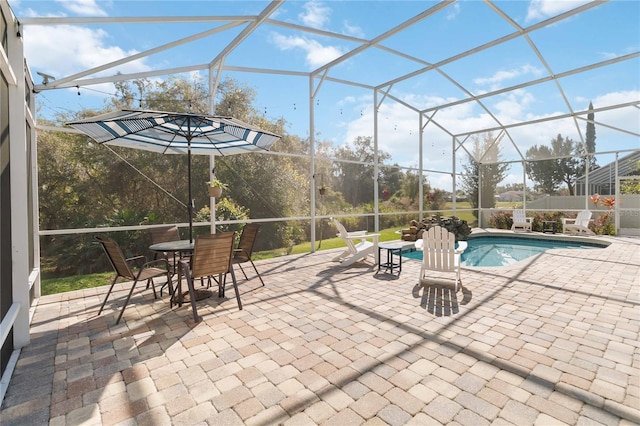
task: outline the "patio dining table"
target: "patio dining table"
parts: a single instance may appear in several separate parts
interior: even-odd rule
[[[170,277],[171,281],[176,274],[178,276],[176,290],[171,295],[171,307],[175,303],[181,306],[184,301],[185,294],[189,295],[189,291],[182,293],[182,272],[178,261],[184,257],[188,257],[193,253],[195,243],[187,239],[185,240],[180,240],[157,243],[149,246],[149,250],[157,252],[173,253],[173,272]],[[191,289],[193,290],[197,300],[201,300],[211,296],[212,292],[208,290],[196,289]],[[178,259],[176,259],[176,253],[178,253]]]
[[[171,252],[183,254],[184,253],[189,253],[193,252],[194,248],[194,242],[189,240],[178,240],[176,241],[172,241],[164,242],[153,244],[149,246],[149,250],[159,252]]]

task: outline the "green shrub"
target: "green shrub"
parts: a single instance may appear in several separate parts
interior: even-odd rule
[[[490,227],[498,229],[510,229],[513,223],[512,216],[512,211],[501,211],[497,213],[492,213],[490,217],[489,222]]]

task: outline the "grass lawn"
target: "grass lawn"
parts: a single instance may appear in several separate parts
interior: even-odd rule
[[[86,275],[81,275],[59,278],[43,279],[41,285],[41,294],[44,295],[54,294],[88,288],[96,287],[110,284],[114,277],[115,272],[105,272]]]

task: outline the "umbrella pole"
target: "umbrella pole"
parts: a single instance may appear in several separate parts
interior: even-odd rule
[[[189,239],[190,243],[193,242],[193,204],[192,193],[191,170],[191,155],[190,138],[188,141],[188,196],[189,198],[188,203],[189,225]]]

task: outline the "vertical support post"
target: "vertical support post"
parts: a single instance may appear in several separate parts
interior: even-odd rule
[[[589,198],[590,194],[589,175],[589,163],[590,161],[588,153],[584,158],[585,158],[585,184],[584,205],[584,209],[587,210],[589,209]]]
[[[209,75],[208,83],[209,111],[211,115],[215,115],[215,109],[216,111],[214,95],[218,83],[220,71],[216,72],[216,79],[214,82],[213,70],[211,65],[208,69]],[[215,223],[216,219],[215,215],[216,201],[214,197],[210,197],[210,234],[216,234],[216,227]],[[214,178],[215,162],[215,155],[209,155],[209,177],[211,182]]]
[[[457,181],[456,176],[456,150],[457,152],[456,144],[456,140],[455,136],[452,136],[452,211],[454,216],[456,216],[456,207],[457,189],[456,185]]]
[[[374,137],[373,136],[374,150],[374,174],[373,178],[374,190],[374,231],[379,233],[379,186],[378,182],[379,174],[378,140],[378,93],[376,89],[373,89],[374,117],[373,123],[374,127],[373,131]]]
[[[478,197],[477,201],[478,215],[478,227],[483,227],[482,220],[482,169],[482,165],[483,164],[478,161],[478,166],[477,165],[478,174],[477,178],[478,186]],[[475,158],[474,161],[477,161]]]
[[[18,305],[19,309],[13,324],[13,338],[14,350],[30,344],[29,325],[30,294],[29,281],[30,274],[29,255],[29,229],[33,229],[34,224],[29,222],[27,212],[29,207],[28,196],[30,189],[25,178],[29,174],[27,154],[29,150],[27,144],[29,139],[26,134],[25,71],[23,45],[22,39],[17,36],[18,27],[17,20],[9,20],[7,24],[9,36],[7,55],[10,67],[15,75],[15,83],[9,80],[8,89],[8,99],[11,113],[9,115],[9,145],[11,216],[11,253],[3,253],[3,256],[10,256],[12,260],[11,282],[12,286],[13,305]],[[34,252],[34,256],[40,255]]]
[[[419,201],[418,205],[419,213],[419,221],[421,222],[424,217],[424,196],[423,183],[424,179],[423,168],[423,162],[424,164],[423,155],[424,151],[423,146],[424,142],[423,125],[423,115],[421,111],[419,114],[419,134],[418,132],[419,140],[419,154],[418,163],[419,171],[418,175],[419,183]]]
[[[216,231],[215,216],[216,201],[215,197],[210,197],[210,218],[211,216],[210,225],[210,233],[215,235]],[[215,155],[209,155],[209,177],[210,181],[213,181],[215,177],[214,171],[215,169]]]
[[[522,193],[523,201],[523,209],[526,210],[527,200],[527,179],[526,181],[527,173],[527,162],[523,160],[522,162],[523,170],[523,189]]]
[[[315,129],[314,116],[315,112],[314,105],[314,99],[315,97],[313,83],[314,76],[310,74],[309,79],[309,127],[310,171],[310,197],[311,207],[310,211],[311,215],[311,225],[310,227],[311,233],[310,237],[311,253],[315,253],[316,231],[316,209],[315,172]]]
[[[620,181],[618,173],[619,173],[618,167],[619,165],[619,154],[617,151],[615,154],[615,161],[614,165],[615,173],[615,193],[614,216],[614,220],[615,232],[618,236],[620,232],[620,200],[621,202],[620,195]]]

